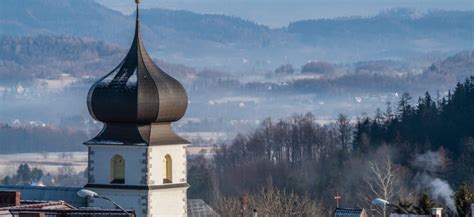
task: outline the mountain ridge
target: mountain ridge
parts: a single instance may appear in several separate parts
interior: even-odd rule
[[[211,14],[202,14],[181,10],[155,9],[141,9],[141,17],[144,40],[148,50],[154,56],[174,62],[203,67],[209,66],[228,69],[241,68],[250,71],[274,68],[276,63],[289,62],[300,64],[315,59],[339,62],[352,62],[369,59],[398,59],[435,52],[449,55],[464,49],[474,49],[471,42],[474,27],[468,22],[474,18],[474,11],[432,11],[421,15],[407,9],[396,9],[370,17],[349,17],[333,19],[304,20],[293,22],[284,28],[273,28],[240,18],[231,16]],[[133,36],[134,14],[126,15],[108,8],[91,0],[64,0],[59,4],[52,0],[26,0],[22,1],[4,0],[4,4],[10,7],[0,7],[0,34],[13,35],[36,35],[40,34],[69,35],[81,37],[88,37],[128,46]]]

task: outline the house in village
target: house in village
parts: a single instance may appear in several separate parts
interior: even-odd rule
[[[367,213],[366,213],[365,209],[351,208],[336,208],[336,210],[334,212],[333,217],[367,217]]]

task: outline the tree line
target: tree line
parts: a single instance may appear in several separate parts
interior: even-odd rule
[[[453,92],[450,91],[446,97],[442,97],[436,96],[434,99],[427,91],[424,97],[419,98],[416,105],[412,105],[412,97],[407,93],[403,94],[395,108],[388,104],[385,112],[377,111],[374,117],[362,117],[356,122],[354,137],[354,147],[357,152],[366,153],[370,150],[374,149],[383,144],[395,144],[405,157],[406,161],[400,162],[406,165],[416,155],[427,150],[432,150],[445,149],[448,157],[452,159],[451,165],[453,169],[447,178],[459,184],[463,179],[474,183],[474,170],[466,165],[474,165],[474,159],[471,158],[474,154],[474,129],[473,125],[474,121],[474,75],[462,82],[457,84]],[[458,176],[462,174],[466,176]]]
[[[0,178],[0,183],[4,185],[13,185],[26,186],[33,185],[46,186],[50,186],[83,187],[87,182],[87,173],[84,171],[78,172],[77,173],[72,165],[65,165],[59,168],[55,174],[45,173],[42,169],[35,167],[31,168],[27,163],[23,163],[18,166],[15,174],[4,176],[1,180]],[[64,157],[68,157],[65,153]]]
[[[317,206],[321,215],[330,215],[335,207],[334,194],[342,194],[341,205],[347,207],[359,207],[369,209],[370,213],[383,216],[391,211],[372,206],[370,201],[377,197],[384,198],[413,212],[423,214],[433,207],[443,206],[447,216],[465,216],[467,203],[473,199],[472,190],[474,181],[472,168],[474,151],[473,115],[474,109],[474,77],[470,77],[462,83],[458,83],[453,91],[445,97],[437,97],[433,100],[429,93],[419,99],[417,104],[413,104],[408,94],[403,94],[396,107],[389,105],[385,112],[377,111],[374,117],[361,116],[354,123],[344,115],[340,115],[335,123],[323,125],[317,124],[313,114],[296,114],[286,119],[274,120],[269,118],[263,121],[255,131],[249,134],[238,134],[231,144],[217,148],[213,159],[197,158],[189,163],[188,180],[191,185],[188,193],[190,198],[201,198],[219,208],[223,199],[234,201],[247,195],[258,195],[262,189],[274,189],[278,191],[294,193],[301,197],[308,196]],[[449,188],[457,188],[456,193],[450,192],[443,194],[438,191],[439,185],[445,185]]]
[[[63,129],[50,127],[51,126],[18,126],[7,124],[0,124],[0,138],[2,138],[0,142],[1,154],[20,153],[30,153],[53,152],[68,150],[66,151],[84,151],[86,147],[82,144],[88,136],[85,131],[68,128]]]

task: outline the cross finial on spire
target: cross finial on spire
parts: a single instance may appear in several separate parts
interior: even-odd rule
[[[136,6],[136,19],[138,25],[139,15],[139,3],[142,1],[140,0],[135,0]]]
[[[336,201],[336,208],[339,208],[339,201],[341,198],[341,197],[337,191],[336,194],[334,198]]]

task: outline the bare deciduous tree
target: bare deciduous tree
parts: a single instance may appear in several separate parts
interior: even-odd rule
[[[312,200],[307,196],[300,196],[294,193],[288,193],[284,191],[278,190],[272,187],[261,189],[258,193],[248,195],[248,204],[245,213],[241,213],[239,198],[225,198],[220,200],[214,204],[215,209],[223,216],[250,216],[254,209],[257,210],[259,216],[278,216],[282,217],[311,216],[323,216],[319,205],[316,201]]]
[[[388,201],[392,202],[397,200],[405,191],[401,178],[401,168],[394,164],[386,147],[384,147],[375,154],[381,157],[368,163],[368,172],[367,176],[364,180],[366,184],[366,190],[363,196],[365,200],[368,204],[370,206],[371,201],[376,198],[381,198]],[[385,217],[387,213],[386,207],[375,207],[377,215]]]
[[[228,198],[223,198],[216,201],[213,205],[214,210],[217,212],[223,217],[231,217],[240,216],[240,202],[238,198],[230,197]]]

